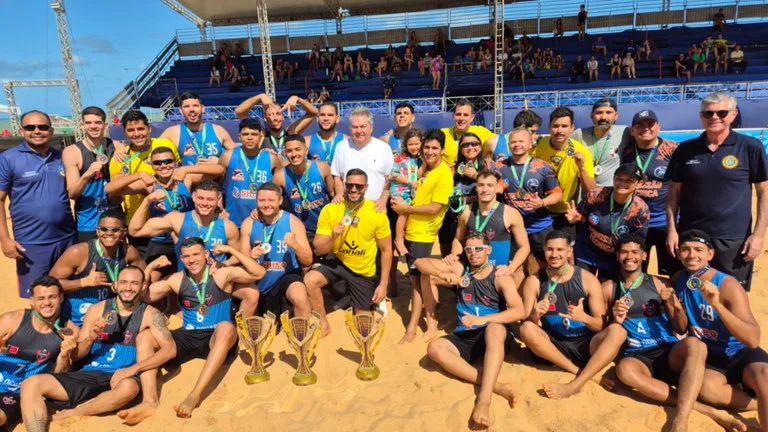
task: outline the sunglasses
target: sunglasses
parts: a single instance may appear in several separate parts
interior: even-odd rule
[[[350,183],[346,183],[345,185],[346,189],[350,191],[354,190],[358,191],[362,191],[366,186],[365,184],[358,184]]]
[[[98,227],[98,230],[103,233],[118,233],[124,230],[122,229],[124,228],[104,227],[100,227],[102,226]]]
[[[475,253],[480,252],[486,249],[488,247],[484,245],[478,245],[474,246],[467,246],[463,248],[466,253],[475,252]]]
[[[163,159],[161,160],[156,160],[152,161],[152,165],[155,166],[170,165],[174,163],[175,161],[175,159]]]
[[[22,129],[28,132],[32,132],[36,129],[38,129],[43,132],[47,132],[51,129],[51,125],[45,124],[40,124],[38,125],[24,125],[23,124]]]
[[[715,111],[709,110],[703,110],[705,111],[701,111],[701,114],[704,118],[709,119],[714,118],[715,114],[721,119],[725,118],[731,111],[729,110],[719,110]]]
[[[480,142],[478,141],[468,141],[461,143],[460,148],[465,149],[463,148],[474,147],[478,147],[480,146]]]

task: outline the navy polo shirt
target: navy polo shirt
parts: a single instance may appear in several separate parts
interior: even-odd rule
[[[762,143],[757,139],[731,131],[725,141],[713,152],[708,149],[705,132],[699,137],[683,142],[671,156],[665,179],[682,184],[679,206],[679,233],[689,229],[698,229],[709,233],[713,238],[724,239],[745,239],[751,231],[752,184],[768,181],[768,164]]]
[[[75,234],[75,225],[65,184],[64,169],[60,151],[51,147],[46,156],[42,156],[30,148],[25,141],[19,145],[0,154],[0,190],[8,194],[14,237],[21,244],[47,244],[67,239]]]

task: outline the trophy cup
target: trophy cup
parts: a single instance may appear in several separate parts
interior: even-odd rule
[[[276,316],[270,312],[266,312],[263,317],[252,316],[247,318],[242,318],[242,312],[238,312],[235,317],[238,330],[242,340],[252,359],[252,363],[250,371],[245,374],[245,382],[250,385],[265,382],[270,379],[270,374],[264,367],[263,362],[266,354],[276,335]]]
[[[374,357],[373,353],[383,337],[384,327],[384,318],[382,312],[377,310],[370,314],[366,313],[355,315],[353,308],[346,309],[345,319],[349,333],[363,356],[360,364],[356,371],[356,377],[361,380],[366,381],[371,381],[377,379],[380,374],[380,369],[373,363]]]
[[[298,363],[297,370],[291,381],[296,385],[303,386],[315,384],[317,381],[317,376],[310,368],[310,362],[320,338],[319,324],[320,320],[320,315],[316,312],[312,312],[309,317],[298,317],[290,318],[289,311],[284,311],[281,316],[282,327],[290,343],[296,352]]]

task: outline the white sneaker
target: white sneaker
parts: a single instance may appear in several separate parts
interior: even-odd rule
[[[377,309],[382,312],[384,318],[386,318],[388,314],[388,308],[386,299],[382,301],[377,305]]]

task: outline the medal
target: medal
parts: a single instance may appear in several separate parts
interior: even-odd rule
[[[250,187],[251,192],[256,193],[258,189],[259,185],[256,178],[259,178],[258,161],[259,157],[254,158],[254,162],[253,167],[250,166],[244,152],[240,146],[239,155],[248,178],[251,182]],[[265,173],[264,179],[266,179],[266,175]]]
[[[518,199],[522,199],[524,195],[523,191],[520,189],[519,189],[515,192],[515,195]]]
[[[635,196],[630,196],[624,205],[617,218],[614,220],[613,214],[614,210],[614,196],[612,191],[610,197],[609,214],[609,218],[611,230],[611,235],[617,238],[617,233],[619,225],[623,216],[632,202],[634,197]]]
[[[272,249],[271,244],[267,243],[263,243],[260,245],[265,254],[268,254],[271,250]]]
[[[620,300],[628,307],[631,308],[634,304],[635,302],[633,298],[630,293],[626,293]]]
[[[551,292],[547,294],[547,299],[550,304],[555,304],[557,300],[557,297],[555,293],[553,292]]]
[[[462,288],[467,288],[470,284],[471,280],[469,274],[467,273],[465,273],[462,277],[459,284]]]
[[[563,276],[569,269],[569,264],[566,264],[558,273],[557,279],[553,281],[551,278],[547,281],[547,298],[550,304],[555,304],[557,300],[557,296],[554,292],[557,288]]]
[[[690,290],[696,290],[700,289],[703,284],[701,280],[697,277],[692,277],[687,280],[686,285]]]
[[[191,143],[198,157],[205,157],[204,152],[204,147],[206,140],[207,129],[204,123],[202,126],[202,131],[193,132],[189,128],[185,122],[184,124],[186,128],[191,139]],[[198,145],[197,138],[198,133],[202,134],[201,141],[202,141],[201,145]]]
[[[127,175],[131,173],[131,170],[130,165],[132,161],[143,154],[143,151],[138,151],[132,155],[131,156],[126,158],[123,162],[121,170],[122,174]]]
[[[69,328],[65,327],[61,327],[61,317],[59,316],[55,321],[51,321],[43,317],[43,316],[33,309],[32,312],[34,316],[48,325],[55,331],[62,340],[66,336],[70,336],[74,334],[73,330]]]
[[[97,156],[97,161],[103,164],[105,164],[107,163],[109,159],[108,156],[102,153],[99,153]]]
[[[112,282],[116,282],[117,280],[120,269],[120,247],[118,246],[114,259],[109,259],[105,257],[104,252],[101,246],[101,243],[98,239],[95,243],[95,248],[100,258],[104,264],[106,268],[106,272],[111,283]],[[110,264],[114,262],[114,266]]]
[[[594,167],[594,174],[596,175],[600,175],[602,172],[603,171],[602,166],[597,165],[597,166]]]
[[[457,172],[459,175],[463,175],[466,167],[464,163],[463,162],[459,164],[457,168]]]
[[[355,226],[357,226],[360,220],[359,217],[354,217],[352,221],[352,225]]]
[[[345,215],[342,220],[342,222],[344,226],[348,226],[352,224],[353,220],[353,218],[349,215]]]
[[[566,155],[569,157],[573,157],[575,153],[573,146],[569,146],[567,150],[566,151]]]
[[[639,154],[637,147],[635,147],[635,160],[637,165],[639,166],[644,177],[644,181],[647,181],[646,171],[651,161],[654,157],[657,150],[658,146],[654,146],[644,163],[642,161]]]
[[[296,190],[301,198],[301,207],[305,210],[309,209],[309,172],[311,164],[308,160],[306,163],[304,172],[301,177],[297,179],[292,169],[288,169],[288,173],[296,186]]]
[[[602,148],[599,147],[597,143],[599,140],[594,133],[594,127],[592,133],[593,143],[593,152],[592,154],[595,167],[595,175],[599,175],[602,171],[602,167],[599,167],[601,161],[604,154],[610,143],[611,137],[611,133],[608,133],[604,141]]]
[[[516,170],[516,164],[511,164],[510,169],[517,184],[517,197],[522,199],[523,195],[524,185],[525,179],[532,157],[528,156],[523,166],[521,175],[519,177]]]
[[[207,305],[203,304],[200,304],[197,309],[198,314],[204,316],[208,313],[209,309]]]
[[[130,169],[128,165],[123,165],[121,169],[121,173],[125,175],[131,174],[130,173]]]
[[[107,325],[114,325],[117,321],[117,312],[113,310],[108,313],[106,317],[106,321]]]
[[[632,296],[632,291],[638,287],[645,278],[645,274],[641,273],[632,283],[628,288],[626,288],[623,281],[619,281],[619,286],[623,295],[619,300],[626,304],[630,309],[634,304],[635,302]]]
[[[73,330],[67,327],[63,327],[65,328],[61,328],[58,332],[59,336],[63,338],[66,337],[71,336],[74,334]]]
[[[303,199],[301,203],[301,207],[305,210],[308,210],[310,207],[310,201],[307,199]]]
[[[255,183],[251,183],[249,188],[252,193],[257,193],[258,189],[258,185]]]
[[[474,227],[473,231],[481,233],[485,233],[485,229],[493,215],[498,207],[499,203],[500,202],[496,201],[493,207],[481,223],[480,219],[481,213],[479,207],[474,219]]]

